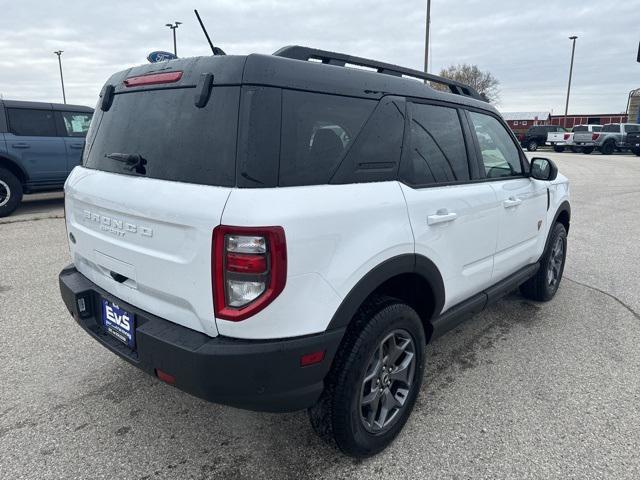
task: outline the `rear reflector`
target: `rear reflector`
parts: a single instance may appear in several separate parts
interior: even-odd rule
[[[227,262],[226,266],[228,271],[244,273],[253,273],[258,274],[266,272],[267,266],[266,257],[263,255],[239,254],[231,253],[227,253]]]
[[[182,76],[183,71],[174,71],[172,72],[156,73],[139,76],[130,77],[124,80],[125,87],[134,87],[148,85],[173,83],[179,81]]]
[[[325,350],[315,352],[308,354],[306,354],[300,357],[300,366],[302,367],[311,365],[319,363],[323,361],[325,354]]]
[[[176,379],[175,378],[175,377],[167,373],[162,371],[159,369],[155,369],[156,376],[162,381],[169,384],[174,384]]]

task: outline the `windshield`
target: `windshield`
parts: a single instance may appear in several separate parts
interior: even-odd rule
[[[152,178],[209,185],[230,186],[235,185],[235,155],[239,92],[239,87],[214,87],[206,107],[197,108],[194,103],[194,88],[170,88],[116,94],[111,107],[106,113],[97,109],[95,133],[90,131],[83,163],[85,167],[114,173],[130,175],[143,175]],[[141,164],[140,158],[144,159],[144,165]]]

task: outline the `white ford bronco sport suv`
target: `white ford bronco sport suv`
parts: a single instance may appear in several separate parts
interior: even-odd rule
[[[65,186],[66,225],[73,264],[59,274],[61,294],[76,322],[98,342],[133,365],[186,392],[211,401],[251,410],[290,411],[308,408],[313,429],[351,456],[369,456],[385,448],[403,428],[418,395],[423,377],[426,344],[518,286],[526,297],[541,301],[552,299],[562,277],[570,218],[568,182],[550,160],[538,158],[529,162],[498,112],[469,86],[417,71],[347,55],[299,47],[286,47],[272,55],[220,56],[181,59],[131,68],[112,76],[102,90],[88,135],[82,165],[74,169]],[[424,80],[444,84],[450,92],[434,90]]]

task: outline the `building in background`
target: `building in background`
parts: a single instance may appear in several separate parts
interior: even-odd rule
[[[571,129],[573,126],[578,125],[597,124],[602,125],[610,123],[623,123],[627,122],[628,115],[624,113],[610,114],[612,113],[605,113],[603,114],[585,114],[567,115],[566,122],[566,126],[564,115],[551,115],[550,120],[550,124],[555,125],[559,125]]]
[[[640,123],[640,88],[638,89],[632,90],[629,94],[628,104],[627,111],[629,122],[634,123]]]
[[[546,125],[550,123],[551,115],[549,111],[538,111],[536,112],[501,112],[502,116],[509,126],[519,139],[530,127],[537,125]]]

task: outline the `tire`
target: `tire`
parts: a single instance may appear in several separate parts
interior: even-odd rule
[[[527,150],[530,151],[536,151],[538,147],[538,145],[537,141],[533,140],[531,140],[527,142]]]
[[[587,154],[591,154],[593,152],[594,148],[595,147],[583,147],[582,149],[582,153]]]
[[[538,271],[535,275],[520,286],[520,291],[526,298],[537,301],[549,301],[555,296],[562,278],[566,258],[567,246],[567,233],[565,227],[560,223],[556,223],[553,227],[550,234],[548,245],[540,261],[540,267]]]
[[[564,152],[565,148],[566,147],[560,146],[554,146],[554,150],[555,152],[560,153]]]
[[[637,156],[640,156],[640,149],[633,149],[633,153]]]
[[[600,152],[605,155],[611,155],[615,150],[615,143],[611,141],[608,141],[603,144],[600,148]]]
[[[19,205],[22,199],[23,193],[22,185],[19,179],[10,171],[0,167],[0,218],[10,215]]]
[[[580,153],[582,152],[582,148],[581,147],[571,146],[570,148],[573,153]]]
[[[360,310],[349,327],[335,358],[330,372],[325,380],[325,389],[318,403],[308,410],[311,426],[323,439],[336,446],[346,455],[363,458],[376,454],[391,444],[406,422],[412,410],[421,386],[424,369],[424,355],[426,340],[421,320],[416,311],[400,300],[388,297],[380,297]],[[392,405],[387,416],[383,416],[385,403]],[[393,345],[404,346],[404,350],[393,349]]]

